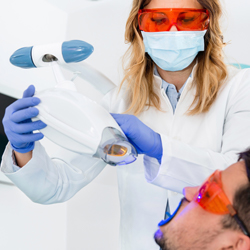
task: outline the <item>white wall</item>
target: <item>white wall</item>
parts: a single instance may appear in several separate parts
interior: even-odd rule
[[[1,72],[0,81],[1,86],[0,91],[3,93],[7,91],[12,97],[20,97],[24,89],[31,84],[37,85],[37,90],[47,88],[54,85],[54,79],[51,70],[47,68],[31,69],[23,69],[15,67],[9,63],[9,59],[13,52],[19,48],[32,46],[38,44],[51,43],[64,40],[67,26],[67,13],[44,1],[40,0],[8,0],[1,5],[0,12],[0,28],[1,32],[0,47],[1,50],[0,63]]]
[[[89,250],[105,249],[114,250],[118,249],[119,229],[119,219],[120,213],[118,193],[116,171],[115,167],[107,166],[104,170],[93,182],[83,189],[72,199],[68,203],[68,238],[67,249],[81,250],[84,247]],[[126,20],[130,10],[131,0],[122,1],[117,0],[113,1],[104,1],[80,11],[72,13],[69,16],[66,40],[77,39],[84,40],[92,44],[95,49],[94,53],[87,59],[88,63],[96,68],[106,75],[111,80],[118,85],[121,80],[122,76],[119,65],[120,65],[122,55],[126,52],[127,47],[124,43],[124,36]],[[92,94],[88,93],[89,97]]]
[[[11,0],[5,5],[9,12],[1,10],[1,20],[4,40],[0,40],[0,48],[4,48],[0,60],[0,66],[2,70],[0,77],[0,92],[17,98],[21,97],[23,91],[29,84],[33,84],[40,90],[53,86],[55,82],[51,70],[47,68],[31,69],[24,70],[12,66],[9,62],[9,57],[16,49],[25,46],[75,39],[81,39],[93,44],[95,48],[94,54],[88,59],[89,63],[102,71],[113,81],[118,84],[121,77],[118,73],[118,67],[120,58],[126,49],[126,45],[123,44],[123,36],[129,1],[104,1],[100,2],[74,1],[56,1],[52,0],[31,2],[31,0],[17,1]],[[16,187],[0,184],[0,198],[4,205],[0,207],[0,229],[1,235],[4,239],[0,244],[5,250],[23,249],[27,250],[36,249],[65,249],[76,250],[88,246],[86,249],[99,249],[104,246],[108,249],[113,250],[117,249],[119,234],[119,203],[115,168],[108,166],[95,181],[81,191],[67,203],[49,206],[43,206],[30,202]],[[84,90],[85,94],[96,100],[100,100],[101,95],[85,82],[77,78],[76,83],[79,90]],[[54,146],[45,139],[41,142],[49,149]],[[101,13],[103,20],[97,24],[96,11]],[[12,233],[19,234],[16,241],[12,241]],[[72,8],[66,7],[74,2],[79,5]],[[25,230],[21,230],[25,220]],[[36,214],[40,214],[38,218],[34,219]],[[54,231],[54,238],[50,237]],[[28,239],[28,235],[32,236],[32,239]],[[107,28],[114,26],[113,30]],[[115,10],[119,11],[114,15]],[[67,236],[65,235],[67,226]]]
[[[68,17],[66,13],[45,1],[37,0],[9,0],[7,1],[1,1],[0,16],[0,28],[1,32],[0,45],[1,56],[0,57],[0,92],[12,96],[16,98],[21,97],[23,91],[29,84],[35,84],[38,89],[46,88],[54,84],[53,75],[49,69],[43,69],[25,70],[14,67],[9,62],[9,58],[14,51],[21,47],[44,43],[60,41],[65,39],[66,27]],[[66,250],[66,209],[67,211],[66,203],[52,206],[44,206],[33,203],[19,190],[14,186],[0,184],[0,249],[7,250],[45,250]]]
[[[250,7],[250,1],[246,0],[237,0],[239,1],[231,0],[222,0],[225,16],[224,14],[223,22],[224,42],[228,43],[225,49],[226,59],[228,62],[235,63],[241,63],[250,65],[250,48],[249,44],[250,38],[250,33],[248,28],[250,25],[249,11]]]
[[[47,68],[25,70],[13,67],[9,62],[9,57],[16,49],[25,46],[75,39],[82,39],[94,45],[95,51],[91,57],[86,61],[101,71],[118,85],[122,77],[118,70],[121,57],[127,47],[124,43],[124,28],[131,0],[104,0],[97,2],[74,0],[7,0],[0,10],[0,28],[1,32],[0,47],[1,52],[0,63],[1,72],[0,77],[0,92],[16,97],[20,97],[24,89],[31,83],[35,84],[38,90],[53,86],[55,82],[51,70]],[[67,203],[45,207],[31,202],[15,187],[0,184],[0,248],[6,250],[22,249],[29,250],[38,249],[55,250],[106,249],[113,250],[117,249],[118,241],[119,215],[119,204],[117,188],[117,181],[115,168],[108,166],[92,183],[82,190]],[[231,44],[226,47],[225,51],[229,62],[235,62],[250,64],[249,57],[249,47],[250,33],[247,29],[250,23],[248,16],[250,5],[249,0],[223,0],[228,14],[227,23],[223,25],[224,37],[226,42],[231,40]],[[101,98],[100,94],[86,83],[78,79],[76,83],[78,88],[97,100]],[[54,146],[44,139],[43,143],[49,148]]]
[[[66,204],[62,204],[50,206],[39,205],[32,202],[18,189],[14,186],[8,185],[4,185],[0,183],[0,199],[1,203],[0,208],[0,249],[7,250],[46,250],[66,250],[66,228],[67,224],[66,217]]]

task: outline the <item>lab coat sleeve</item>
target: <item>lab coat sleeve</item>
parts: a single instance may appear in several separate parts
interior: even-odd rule
[[[161,134],[163,149],[163,154],[161,166],[156,159],[144,156],[145,176],[148,182],[173,191],[181,193],[184,187],[189,186],[195,186],[199,185],[213,172],[217,169],[223,170],[238,160],[238,153],[244,151],[250,147],[250,72],[248,69],[241,79],[240,83],[230,91],[228,99],[227,111],[225,115],[224,131],[223,133],[221,151],[217,152],[207,149],[195,147]]]
[[[16,167],[12,159],[12,147],[8,144],[3,156],[1,166],[1,171],[22,191],[34,202],[42,204],[49,204],[58,203],[66,201],[76,194],[78,191],[92,181],[103,169],[107,165],[101,160],[95,159],[91,157],[78,154],[62,149],[62,151],[56,156],[49,157],[40,142],[36,142],[33,152],[32,159],[23,167],[16,171],[15,170]]]
[[[85,155],[81,155],[62,148],[56,145],[53,146],[52,152],[46,152],[44,148],[40,142],[36,142],[32,155],[32,159],[24,166],[20,168],[15,165],[12,156],[12,147],[8,144],[3,155],[0,170],[21,190],[34,202],[42,204],[50,204],[63,202],[68,200],[72,197],[82,188],[92,181],[104,168],[107,164],[101,160]],[[101,102],[101,105],[108,110],[110,109],[112,94],[108,93]]]

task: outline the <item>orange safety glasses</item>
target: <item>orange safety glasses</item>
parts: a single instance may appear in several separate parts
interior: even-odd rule
[[[238,216],[236,211],[223,190],[223,187],[221,179],[221,171],[217,170],[216,170],[202,185],[194,199],[195,202],[199,204],[202,208],[209,212],[216,214],[222,215],[229,214],[235,219],[237,223],[240,227],[244,234],[250,237],[250,235],[245,226]]]
[[[159,32],[170,31],[172,26],[176,26],[178,31],[202,31],[208,29],[209,23],[209,12],[205,9],[201,9],[179,8],[167,9],[161,8],[163,9],[143,9],[139,10],[138,15],[139,29],[145,32]]]

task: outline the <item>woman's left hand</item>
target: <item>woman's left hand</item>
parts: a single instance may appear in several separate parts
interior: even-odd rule
[[[132,145],[136,148],[138,154],[145,154],[151,157],[152,157],[156,158],[161,164],[162,152],[162,143],[160,135],[147,126],[142,122],[135,116],[134,115],[120,114],[113,114],[114,113],[111,114],[123,131]]]

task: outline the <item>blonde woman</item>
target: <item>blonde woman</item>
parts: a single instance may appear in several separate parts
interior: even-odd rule
[[[219,23],[221,8],[219,0],[135,0],[127,22],[125,38],[130,47],[125,59],[125,76],[120,88],[109,93],[102,99],[102,104],[112,114],[140,155],[137,161],[127,166],[117,166],[121,212],[121,250],[159,249],[154,243],[152,235],[158,222],[163,218],[167,208],[172,213],[178,205],[183,187],[200,185],[203,180],[217,169],[223,169],[237,161],[237,153],[244,150],[250,143],[250,117],[250,70],[241,71],[225,65],[222,50],[224,45]],[[34,87],[30,86],[24,93],[24,98],[8,107],[3,122],[6,133],[10,141],[4,153],[1,169],[30,199],[37,203],[48,204],[66,201],[96,177],[106,165],[103,161],[72,153],[63,149],[58,153],[51,152],[49,157],[38,140],[42,138],[42,134],[32,134],[32,131],[47,126],[41,122],[33,123],[28,119],[37,115],[38,111],[34,106],[40,101],[33,97]],[[21,131],[20,122],[25,123],[26,129]]]

